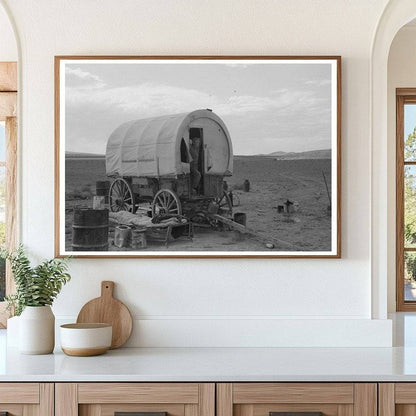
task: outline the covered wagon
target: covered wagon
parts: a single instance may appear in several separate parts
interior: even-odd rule
[[[141,203],[151,203],[152,216],[161,215],[183,215],[190,217],[209,208],[209,204],[214,204],[223,216],[232,216],[232,204],[226,189],[224,178],[232,175],[233,165],[233,153],[230,135],[226,126],[219,116],[207,109],[187,113],[163,116],[126,122],[115,129],[108,139],[106,151],[106,171],[108,176],[113,178],[109,193],[110,210],[114,212],[124,210],[134,213]]]

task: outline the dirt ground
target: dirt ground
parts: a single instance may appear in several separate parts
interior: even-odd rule
[[[291,251],[329,251],[331,247],[331,218],[328,212],[329,201],[323,177],[323,171],[330,187],[331,177],[331,160],[325,159],[279,160],[271,157],[251,156],[235,156],[233,177],[226,178],[229,188],[233,191],[235,205],[232,212],[246,213],[248,227],[255,231],[258,237],[244,236],[234,231],[221,231],[195,227],[193,239],[182,237],[170,242],[167,248],[162,241],[148,241],[147,251],[287,251],[289,246]],[[105,160],[71,159],[66,161],[66,204],[65,208],[66,224],[66,249],[71,251],[73,210],[75,206],[92,207],[92,197],[95,192],[95,181],[109,180],[105,174]],[[277,207],[289,199],[296,204],[297,211],[291,214],[279,213]],[[109,251],[119,251],[113,244],[114,226],[110,226]],[[250,183],[250,192],[244,192],[243,184],[247,178]],[[273,248],[266,247],[266,243],[273,244]],[[279,244],[279,240],[288,244]]]

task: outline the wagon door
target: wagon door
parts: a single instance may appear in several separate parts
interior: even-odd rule
[[[198,129],[202,134],[203,146],[202,144],[201,167],[201,171],[202,177],[201,181],[202,185],[201,194],[210,197],[220,197],[223,193],[223,178],[228,167],[230,152],[227,139],[225,134],[221,127],[214,120],[206,118],[197,119]],[[190,133],[195,129],[191,128]]]

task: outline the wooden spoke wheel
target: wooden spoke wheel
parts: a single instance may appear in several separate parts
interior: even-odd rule
[[[182,210],[181,203],[176,193],[168,189],[160,189],[156,194],[153,201],[152,206],[152,216],[155,217],[161,215],[182,215]]]
[[[132,189],[130,185],[125,179],[121,178],[116,178],[112,183],[110,187],[109,194],[110,211],[115,212],[123,211],[127,211],[133,213],[135,212],[135,200],[134,195]]]
[[[233,205],[231,199],[226,191],[223,191],[223,193],[221,197],[216,197],[215,202],[218,206],[218,214],[224,217],[228,218],[232,218],[232,211]]]

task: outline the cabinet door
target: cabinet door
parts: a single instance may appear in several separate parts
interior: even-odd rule
[[[217,416],[377,416],[377,385],[372,383],[238,383],[222,383],[217,385]]]
[[[379,383],[379,412],[380,416],[416,416],[416,383]]]
[[[75,384],[65,383],[58,383],[55,387],[55,416],[122,416],[126,414],[142,416],[215,416],[215,384],[211,383],[79,383]]]
[[[54,412],[54,385],[50,383],[0,383],[0,415],[15,416],[53,416]]]

